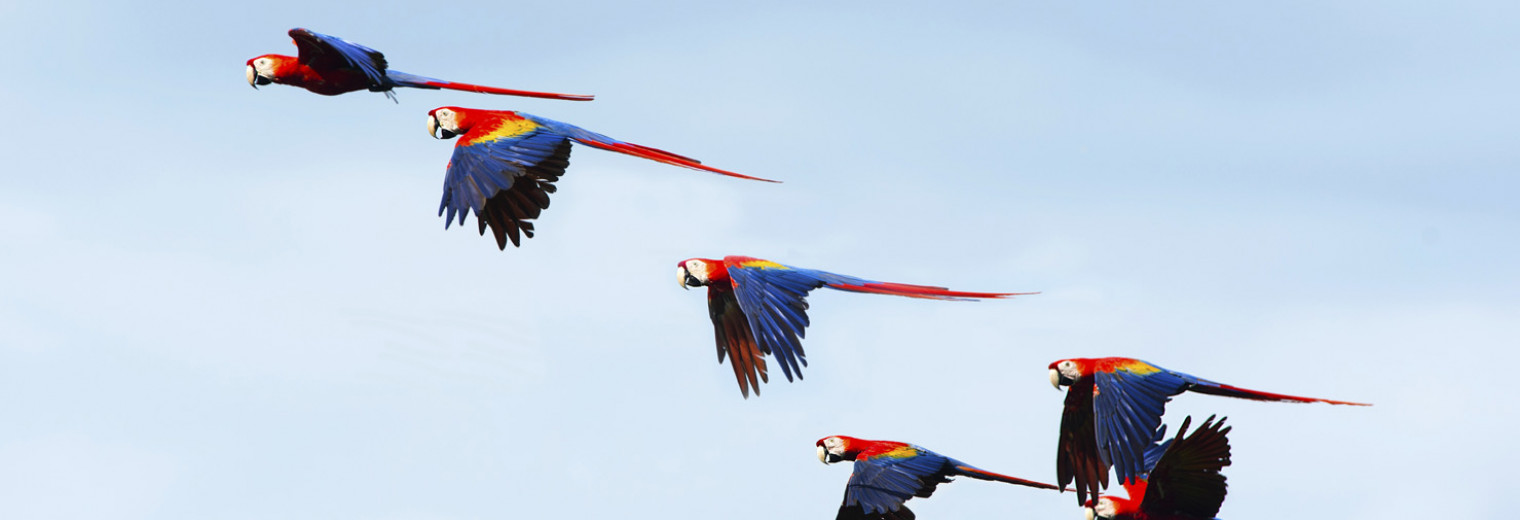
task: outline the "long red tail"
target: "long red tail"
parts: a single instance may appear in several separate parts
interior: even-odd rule
[[[853,292],[893,295],[914,298],[947,300],[956,299],[978,299],[1001,298],[1015,296],[1041,294],[1038,292],[1008,293],[952,291],[942,287],[882,282],[871,282],[859,285],[845,284],[828,284],[832,288]]]
[[[1018,478],[991,472],[965,465],[958,465],[954,467],[963,475],[984,480],[998,481],[1007,483],[1043,489],[1047,489],[1056,490],[1061,488],[1054,485],[1033,481]]]
[[[778,181],[746,175],[703,165],[698,160],[651,147],[621,141],[611,142],[580,140],[585,144],[606,150],[619,152],[663,163],[711,172],[733,177],[767,182],[780,183]]]
[[[1217,384],[1217,386],[1202,384],[1197,384],[1188,389],[1191,391],[1214,395],[1262,401],[1295,402],[1309,403],[1316,402],[1338,405],[1369,406],[1372,404],[1315,398],[1265,392],[1241,388],[1223,384]]]
[[[490,94],[505,95],[576,101],[591,101],[595,97],[590,95],[565,94],[508,89],[463,83],[442,80],[388,69],[386,73],[387,79],[396,86],[429,89],[446,89]]]
[[[562,100],[581,101],[589,101],[594,100],[594,95],[566,94],[509,89],[454,82],[433,81],[424,83],[429,86],[445,89],[491,94],[541,98]]]

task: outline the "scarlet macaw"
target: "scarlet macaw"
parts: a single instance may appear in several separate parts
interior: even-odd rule
[[[809,291],[825,286],[839,290],[941,300],[969,300],[1033,294],[1038,293],[997,293],[952,291],[939,287],[880,282],[816,270],[791,267],[766,260],[742,256],[726,256],[722,260],[694,258],[678,263],[678,281],[682,287],[707,286],[710,317],[713,322],[719,362],[729,357],[743,395],[747,398],[751,388],[759,396],[759,381],[768,381],[764,354],[775,354],[788,381],[802,377],[800,367],[807,364],[800,342],[809,323],[805,298]]]
[[[1146,450],[1145,461],[1149,475],[1124,485],[1128,498],[1101,496],[1095,505],[1090,501],[1085,506],[1088,520],[1208,520],[1218,513],[1227,492],[1226,478],[1220,471],[1231,464],[1231,453],[1227,434],[1231,428],[1223,426],[1224,418],[1215,423],[1212,415],[1191,435],[1187,435],[1191,417],[1185,418],[1176,437],[1166,442],[1153,445]]]
[[[818,457],[822,463],[829,464],[846,460],[855,461],[853,472],[848,482],[844,499],[835,520],[877,519],[888,520],[912,520],[916,515],[902,504],[914,497],[929,498],[939,484],[951,482],[951,477],[963,476],[1045,489],[1057,489],[1056,486],[986,471],[917,446],[900,442],[864,440],[845,436],[831,436],[816,441]]]
[[[1294,402],[1321,402],[1330,404],[1370,406],[1366,404],[1278,394],[1240,388],[1161,368],[1144,361],[1130,358],[1111,357],[1107,358],[1077,358],[1058,361],[1049,365],[1051,383],[1057,388],[1068,386],[1058,448],[1058,480],[1063,487],[1075,478],[1079,504],[1086,502],[1089,493],[1095,496],[1108,484],[1108,466],[1114,467],[1122,486],[1145,473],[1144,456],[1146,448],[1159,439],[1159,429],[1166,401],[1185,391],[1263,401]]]
[[[456,219],[462,225],[471,210],[475,211],[481,235],[490,226],[500,249],[504,250],[508,237],[514,246],[520,246],[520,233],[530,238],[534,235],[533,219],[549,206],[549,194],[557,191],[554,184],[566,170],[572,141],[600,149],[619,152],[659,162],[746,179],[775,182],[702,165],[697,160],[661,150],[621,141],[568,124],[519,112],[472,109],[456,107],[440,107],[429,112],[428,126],[429,134],[441,140],[459,136],[447,170],[439,215],[446,213],[446,230]]]
[[[524,91],[453,82],[415,75],[389,69],[386,59],[379,51],[339,38],[296,27],[288,32],[298,49],[298,57],[273,54],[258,56],[247,61],[246,78],[253,87],[275,83],[297,86],[322,95],[335,95],[361,90],[381,92],[394,101],[393,87],[404,87],[430,89],[448,89],[483,93],[581,101],[591,101],[595,96]]]

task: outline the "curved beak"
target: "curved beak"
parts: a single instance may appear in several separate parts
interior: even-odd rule
[[[1094,509],[1091,507],[1087,507],[1083,509],[1085,510],[1086,520],[1095,520],[1096,516]]]
[[[1049,369],[1049,376],[1052,386],[1058,390],[1060,390],[1061,377],[1059,373],[1056,369]]]
[[[817,454],[820,461],[825,464],[829,464],[828,454],[825,448],[820,444],[817,448]]]
[[[273,83],[270,78],[260,75],[252,65],[247,65],[245,72],[245,76],[251,87],[256,88],[261,85],[267,85]]]
[[[455,137],[457,134],[441,127],[436,117],[437,116],[430,115],[427,122],[429,135],[437,139],[449,139]]]
[[[688,272],[685,266],[678,266],[678,283],[683,289],[687,290],[691,289],[687,283],[689,276]],[[823,449],[820,445],[819,450]]]

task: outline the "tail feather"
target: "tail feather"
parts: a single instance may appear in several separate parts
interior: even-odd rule
[[[607,141],[584,139],[576,139],[584,144],[605,150],[618,152],[663,163],[720,174],[733,177],[767,182],[780,183],[777,181],[746,175],[703,165],[695,159],[654,148],[621,141]]]
[[[1189,388],[1190,391],[1207,394],[1261,401],[1292,402],[1299,402],[1304,403],[1317,402],[1337,405],[1372,406],[1368,403],[1363,403],[1279,394],[1246,389],[1224,384],[1199,383]]]
[[[862,284],[846,284],[834,283],[828,284],[830,288],[853,292],[893,295],[915,298],[947,300],[1004,298],[1012,296],[1040,294],[1039,292],[1011,293],[975,292],[952,291],[942,287],[880,282],[870,282]]]
[[[593,95],[566,94],[509,89],[455,82],[426,77],[387,69],[386,75],[389,80],[397,86],[428,89],[446,89],[489,94],[506,95],[576,101],[590,101],[595,99]]]
[[[1058,486],[1053,485],[1040,482],[1027,480],[991,472],[963,464],[954,466],[958,474],[983,480],[997,481],[1012,484],[1042,489],[1059,490]]]

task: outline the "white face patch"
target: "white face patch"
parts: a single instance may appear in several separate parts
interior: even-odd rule
[[[1113,518],[1116,512],[1115,511],[1114,503],[1109,498],[1103,497],[1098,500],[1094,510],[1095,513],[1098,518],[1107,519]]]
[[[710,282],[711,267],[705,261],[694,259],[685,261],[684,266],[692,277],[704,283]]]
[[[1076,363],[1068,360],[1069,361],[1063,361],[1056,366],[1061,376],[1074,381],[1080,379],[1082,375],[1077,367]]]
[[[820,460],[827,464],[829,461],[827,456],[832,455],[842,459],[845,451],[843,447],[844,441],[838,437],[830,437],[823,440],[823,445],[818,448]]]
[[[273,63],[269,58],[260,58],[253,61],[253,67],[259,75],[269,78],[274,78]]]
[[[439,128],[457,134],[464,133],[458,128],[456,115],[452,110],[446,109],[439,109],[434,112],[433,117],[437,122]]]

